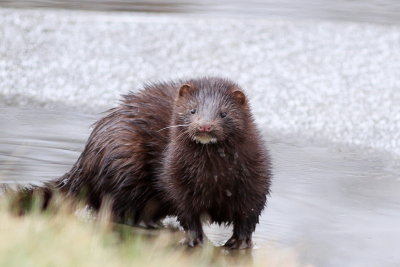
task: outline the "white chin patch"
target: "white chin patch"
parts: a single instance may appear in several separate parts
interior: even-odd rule
[[[216,143],[217,141],[217,139],[208,135],[203,135],[199,136],[196,136],[194,139],[195,142],[196,140],[196,143],[207,144],[212,143]]]

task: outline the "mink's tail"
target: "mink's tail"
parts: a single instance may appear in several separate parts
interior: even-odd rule
[[[9,203],[9,207],[12,212],[17,214],[22,215],[34,209],[45,210],[48,208],[50,203],[53,198],[56,191],[51,184],[45,184],[41,186],[34,185],[22,186],[11,186],[7,184],[1,184],[0,187],[1,195],[3,199],[6,198]]]

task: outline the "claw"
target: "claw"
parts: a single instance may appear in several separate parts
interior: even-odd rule
[[[202,245],[203,241],[199,238],[187,238],[187,237],[183,239],[179,242],[180,245],[187,246],[192,248],[198,246],[198,245]]]
[[[152,221],[140,221],[137,225],[137,226],[148,229],[158,229],[162,228],[162,225],[163,224]]]
[[[193,231],[188,231],[185,238],[182,240],[180,242],[181,245],[187,245],[188,247],[192,247],[192,248],[202,244],[203,243],[203,239],[202,235],[197,233]]]
[[[252,241],[250,238],[240,239],[233,237],[231,237],[224,245],[223,247],[230,249],[247,249],[252,248],[253,244],[252,245]]]

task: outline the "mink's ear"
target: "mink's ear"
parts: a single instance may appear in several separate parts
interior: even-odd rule
[[[180,88],[179,92],[179,96],[182,97],[186,96],[192,92],[193,91],[193,87],[192,89],[191,85],[187,84],[183,84]]]
[[[243,105],[245,103],[246,99],[246,97],[242,91],[237,90],[232,93],[233,98],[241,105]]]

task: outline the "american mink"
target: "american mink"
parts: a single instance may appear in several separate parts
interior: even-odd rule
[[[237,249],[252,247],[251,238],[266,202],[271,180],[270,159],[252,117],[247,97],[239,86],[230,80],[216,77],[206,77],[165,83],[147,84],[141,91],[124,95],[120,105],[110,110],[107,115],[97,122],[81,155],[70,171],[63,176],[46,184],[45,188],[51,188],[72,197],[83,196],[89,205],[97,211],[106,197],[110,199],[113,218],[118,221],[129,224],[137,224],[152,227],[161,219],[168,215],[175,215],[186,232],[185,243],[189,246],[195,246],[203,242],[202,218],[207,217],[211,222],[233,224],[234,228],[232,237],[226,242],[225,247]],[[46,206],[51,196],[49,190],[43,190]]]

